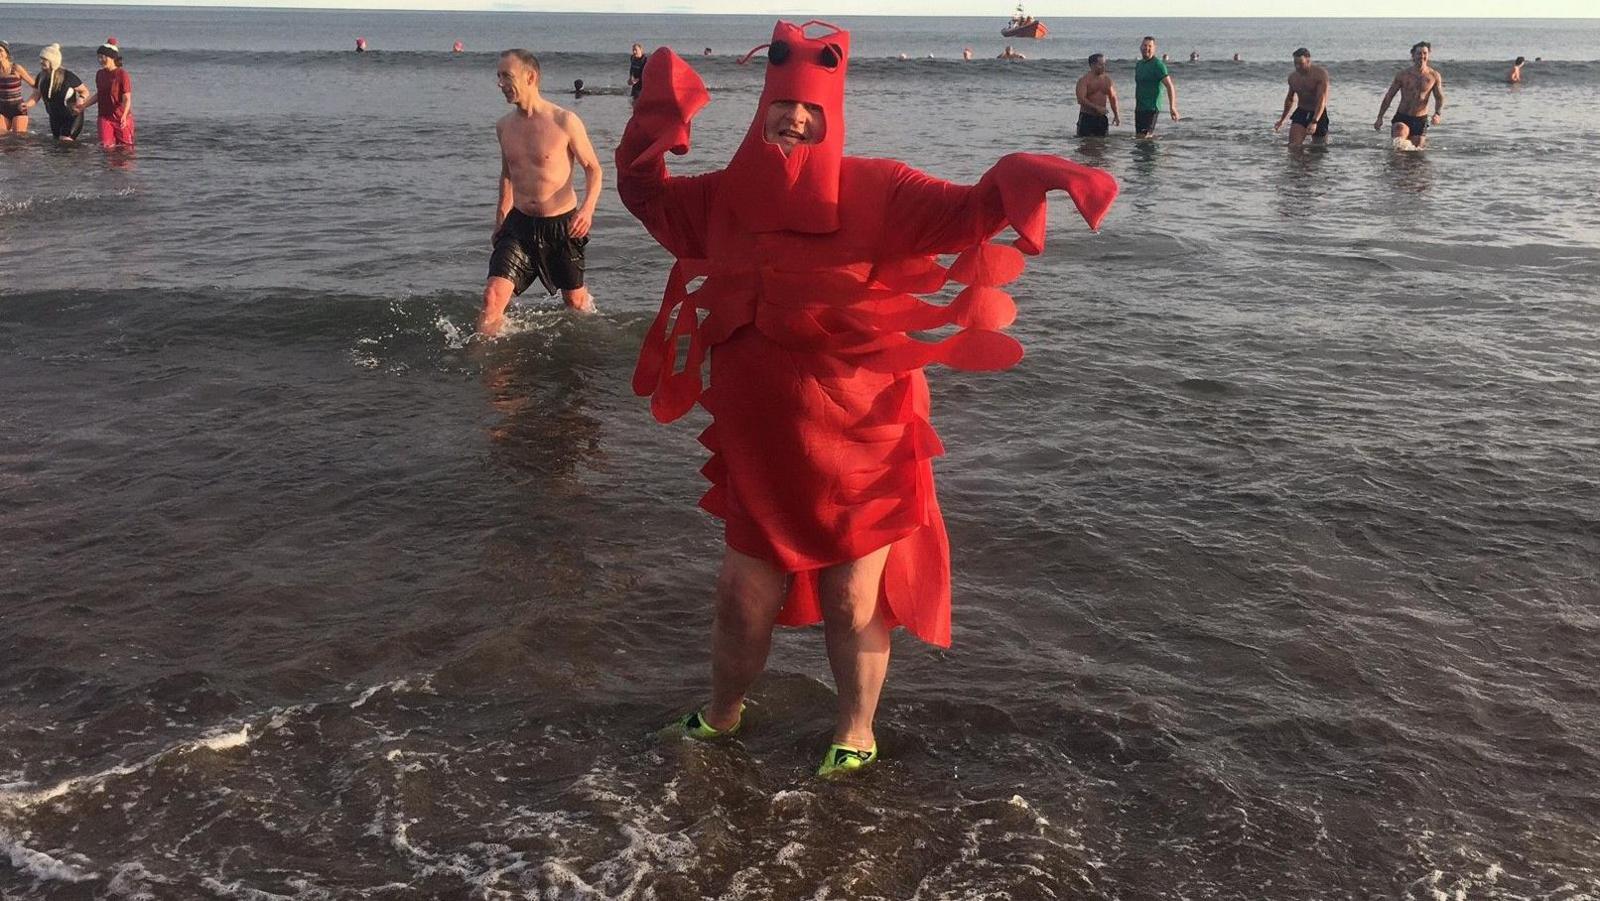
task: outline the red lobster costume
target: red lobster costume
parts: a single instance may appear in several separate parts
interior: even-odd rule
[[[700,439],[713,455],[702,471],[712,484],[700,506],[724,520],[727,546],[793,574],[779,623],[797,626],[821,621],[815,572],[891,545],[878,601],[887,620],[938,646],[950,644],[949,546],[935,494],[931,461],[944,450],[928,419],[930,402],[923,366],[935,362],[966,370],[1008,369],[1023,356],[1020,344],[1000,331],[1015,319],[1015,304],[1000,287],[1022,273],[1023,255],[1043,248],[1046,191],[1065,188],[1090,227],[1097,227],[1118,191],[1111,175],[1052,156],[1016,153],[1002,158],[974,187],[942,182],[897,161],[844,156],[844,91],[849,34],[827,23],[780,23],[774,29],[759,109],[740,148],[725,169],[693,177],[669,177],[664,156],[688,152],[691,119],[710,98],[697,74],[668,48],[657,49],[646,65],[641,93],[616,155],[621,200],[676,259],[659,313],[645,339],[632,384],[662,423],[681,417],[698,401],[713,417]],[[797,101],[823,109],[822,138],[785,153],[764,139],[765,110],[775,101]],[[967,286],[946,306],[913,296],[937,293],[950,279]],[[959,330],[940,342],[917,340],[905,333],[954,325]],[[1016,248],[987,243],[1007,223],[1017,231]],[[932,259],[934,254],[960,254],[947,270]],[[804,33],[813,24],[832,30],[816,39]],[[702,387],[702,366],[711,357],[710,386]]]

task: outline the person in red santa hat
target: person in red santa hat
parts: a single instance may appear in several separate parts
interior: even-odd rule
[[[102,148],[130,147],[134,145],[136,125],[132,110],[132,82],[124,66],[121,49],[116,37],[111,37],[96,50],[100,68],[96,75],[96,90],[79,104],[78,110],[97,105],[99,138]]]
[[[730,736],[741,728],[745,695],[765,666],[775,625],[821,624],[838,694],[833,736],[818,775],[856,771],[879,759],[873,723],[888,664],[891,629],[898,626],[939,647],[950,642],[949,549],[933,483],[932,461],[943,449],[929,422],[929,390],[922,366],[936,362],[966,370],[1007,369],[1023,355],[1019,344],[1001,331],[1016,317],[1013,300],[1000,287],[1022,273],[1022,254],[1042,250],[1047,191],[1065,188],[1090,227],[1097,227],[1118,191],[1111,175],[1048,155],[1006,155],[972,187],[940,181],[897,161],[845,156],[844,87],[849,58],[849,33],[825,22],[778,22],[768,45],[765,85],[749,131],[726,168],[693,177],[669,176],[664,154],[688,152],[691,119],[709,98],[698,75],[667,47],[657,50],[646,64],[642,90],[616,155],[621,198],[675,260],[660,311],[646,336],[632,383],[661,422],[675,420],[699,402],[712,418],[700,439],[712,454],[702,471],[712,485],[699,504],[724,521],[726,549],[716,590],[710,701],[679,721],[684,733],[701,740]],[[949,304],[924,302],[951,281],[965,286]],[[907,335],[948,326],[955,332],[937,343]],[[1008,224],[1018,233],[1014,247],[987,241]],[[947,269],[935,254],[960,254]],[[710,357],[709,386],[700,372]]]

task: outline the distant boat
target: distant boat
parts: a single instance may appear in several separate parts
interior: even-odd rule
[[[1016,12],[1001,31],[1002,36],[1013,38],[1025,38],[1038,39],[1046,37],[1049,32],[1045,24],[1041,21],[1025,14],[1023,7],[1019,2]]]

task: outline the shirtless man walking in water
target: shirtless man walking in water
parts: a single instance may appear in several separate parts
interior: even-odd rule
[[[1104,53],[1094,53],[1088,59],[1089,71],[1078,80],[1075,91],[1080,110],[1077,127],[1077,137],[1107,136],[1110,123],[1120,126],[1120,115],[1117,96],[1111,77],[1107,75]],[[1108,122],[1107,114],[1108,108],[1113,121]]]
[[[1294,70],[1288,75],[1288,88],[1282,113],[1274,126],[1274,131],[1280,130],[1293,111],[1289,142],[1289,146],[1301,146],[1309,133],[1316,144],[1326,143],[1330,125],[1326,109],[1329,89],[1329,77],[1325,68],[1312,64],[1310,51],[1302,47],[1293,52]]]
[[[1442,74],[1429,66],[1432,46],[1426,41],[1415,44],[1411,49],[1412,65],[1397,74],[1384,97],[1374,126],[1374,130],[1381,130],[1384,115],[1396,94],[1400,93],[1400,100],[1392,124],[1391,134],[1398,146],[1400,141],[1409,141],[1417,150],[1426,146],[1425,132],[1430,125],[1436,125],[1441,121],[1444,99]],[[1430,94],[1435,102],[1434,112],[1430,119],[1426,113]]]
[[[497,81],[503,96],[516,108],[495,124],[502,158],[492,255],[478,332],[491,338],[503,328],[505,308],[536,279],[553,295],[559,289],[567,306],[580,312],[594,312],[594,306],[584,282],[584,250],[601,189],[602,170],[580,117],[544,99],[540,93],[540,67],[535,55],[524,49],[505,50],[498,59]],[[585,172],[585,193],[580,206],[574,189],[574,163]]]

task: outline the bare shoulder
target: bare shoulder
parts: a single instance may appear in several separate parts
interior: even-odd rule
[[[1329,74],[1325,67],[1318,66],[1314,66],[1313,74],[1317,81],[1326,82],[1330,80]]]
[[[557,106],[553,112],[553,120],[557,126],[567,133],[576,135],[586,133],[586,128],[581,118],[576,112]]]

